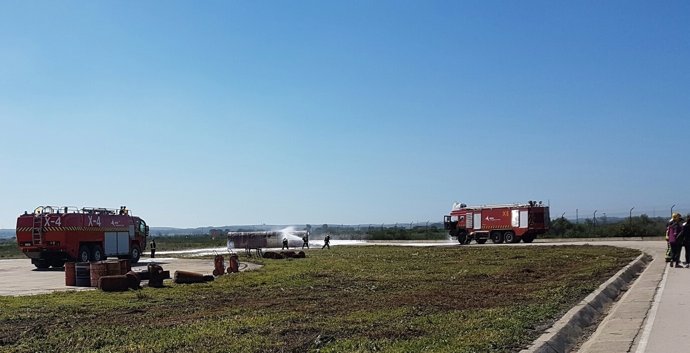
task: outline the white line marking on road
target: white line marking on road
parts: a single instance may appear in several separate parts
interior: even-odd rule
[[[653,303],[651,308],[647,317],[647,321],[645,326],[637,348],[636,353],[643,353],[645,352],[658,309],[665,286],[669,270],[669,266],[665,265],[665,270],[662,279],[659,284],[659,289],[655,295]]]

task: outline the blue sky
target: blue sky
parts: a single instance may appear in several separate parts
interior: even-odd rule
[[[690,1],[609,1],[472,1],[0,1],[0,228],[14,228],[16,216],[39,205],[116,207],[127,205],[154,226],[189,227],[232,224],[379,223],[440,221],[455,200],[470,204],[521,202],[533,199],[551,203],[552,216],[592,215],[626,216],[632,206],[635,214],[668,215],[671,205],[681,212],[690,212],[686,183],[690,170],[687,127],[690,115]]]

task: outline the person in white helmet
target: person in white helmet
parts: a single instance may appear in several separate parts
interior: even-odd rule
[[[329,246],[330,240],[330,236],[331,235],[327,234],[324,239],[324,246],[323,244],[322,249],[326,248],[330,249],[330,244]]]

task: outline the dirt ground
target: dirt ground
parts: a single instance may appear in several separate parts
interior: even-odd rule
[[[0,296],[7,296],[30,295],[60,291],[83,290],[93,290],[96,288],[66,286],[63,268],[44,270],[37,270],[31,263],[30,259],[10,259],[8,260],[0,260]],[[166,258],[157,258],[153,259],[141,257],[140,262],[131,267],[135,271],[144,271],[149,263],[155,263],[161,265],[164,270],[169,270],[172,276],[176,270],[183,270],[211,274],[214,268],[213,259]],[[255,269],[260,265],[248,263],[240,263],[240,271]]]

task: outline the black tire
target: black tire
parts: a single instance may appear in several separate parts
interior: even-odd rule
[[[497,231],[495,231],[491,233],[490,236],[491,239],[494,244],[500,244],[504,242],[504,237],[502,233]]]
[[[138,263],[139,260],[141,255],[141,252],[138,246],[133,246],[130,251],[130,262],[133,264]]]
[[[465,244],[467,240],[467,233],[465,232],[459,232],[457,236],[458,242],[461,244]]]
[[[488,239],[478,239],[475,241],[479,244],[484,244],[486,243]]]
[[[82,245],[79,247],[79,251],[77,255],[77,262],[89,262],[90,256],[90,251],[88,246],[86,245]]]
[[[103,250],[100,245],[93,245],[91,248],[91,260],[94,261],[101,261],[105,260],[105,258]]]
[[[50,263],[52,267],[56,268],[60,268],[64,266],[65,261],[63,260],[54,260]]]
[[[525,243],[532,243],[534,241],[535,237],[534,235],[525,235],[522,237],[522,241]]]
[[[515,243],[520,240],[516,237],[514,232],[510,231],[506,231],[504,234],[504,238],[506,243]]]

